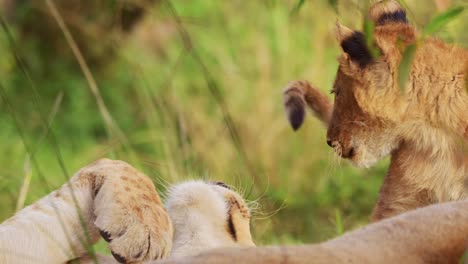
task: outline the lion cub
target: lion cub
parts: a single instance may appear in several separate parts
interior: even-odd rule
[[[248,207],[242,197],[224,184],[219,182],[188,181],[171,187],[165,209],[151,180],[146,176],[125,162],[102,159],[78,171],[68,183],[40,200],[22,210],[0,225],[0,263],[64,263],[74,259],[82,263],[94,263],[95,259],[89,257],[88,246],[94,244],[102,237],[108,242],[113,256],[97,256],[98,263],[114,263],[143,262],[175,256],[183,256],[195,254],[204,250],[220,247],[254,246],[250,233],[250,215]]]
[[[374,56],[367,45],[364,34],[337,24],[337,39],[343,51],[338,60],[339,65],[332,92],[335,96],[334,103],[329,102],[328,98],[306,81],[295,81],[290,84],[284,94],[284,103],[289,120],[294,129],[298,129],[303,122],[306,104],[328,127],[327,142],[339,156],[348,159],[360,167],[368,167],[390,154],[391,163],[379,195],[378,201],[373,213],[373,219],[377,220],[430,204],[468,198],[468,94],[466,90],[468,65],[468,50],[446,43],[431,37],[417,42],[418,31],[407,21],[405,12],[396,0],[389,0],[376,2],[369,11],[369,16],[375,25],[373,36],[374,43],[381,55]],[[398,73],[404,50],[411,45],[417,45],[408,80],[405,87],[399,87]]]

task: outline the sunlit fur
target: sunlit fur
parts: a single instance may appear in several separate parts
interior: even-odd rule
[[[78,171],[67,184],[38,201],[20,211],[0,225],[0,263],[64,263],[73,259],[80,258],[81,263],[94,263],[82,243],[93,244],[99,240],[101,233],[109,243],[109,247],[115,257],[122,262],[142,262],[155,259],[162,259],[172,256],[185,256],[215,247],[250,246],[254,245],[250,235],[250,213],[243,199],[235,192],[216,184],[199,181],[192,181],[173,186],[168,196],[166,212],[151,180],[146,176],[125,162],[102,159]],[[119,263],[111,256],[97,256],[99,263]],[[235,240],[228,229],[228,219],[232,219],[232,227],[236,234]]]
[[[367,264],[377,263],[382,264],[409,263],[414,264],[441,263],[460,263],[460,257],[464,253],[468,240],[468,200],[433,205],[415,210],[371,224],[333,239],[317,244],[286,246],[274,246],[251,248],[220,249],[205,252],[197,256],[174,260],[169,260],[161,262],[152,262],[152,264],[196,264],[217,263],[229,264],[248,263],[265,264],[332,263]]]
[[[224,187],[214,184],[208,184],[202,181],[190,181],[185,183],[179,184],[174,186],[170,189],[168,198],[166,202],[166,207],[172,222],[175,226],[172,256],[180,256],[193,255],[210,248],[245,246],[254,246],[250,232],[250,215],[249,210],[245,202],[240,195],[233,191]],[[228,218],[231,218],[235,239],[229,229],[228,224]]]
[[[100,238],[100,231],[109,241],[109,247],[116,257],[130,261],[141,261],[168,257],[171,251],[172,241],[172,225],[152,182],[149,178],[125,162],[102,159],[78,171],[69,181],[60,188],[52,192],[40,200],[25,208],[0,225],[0,263],[62,263],[86,254],[86,246],[93,244]]]
[[[415,42],[419,35],[416,29],[405,20],[404,12],[396,1],[380,1],[371,8],[369,15],[376,24],[373,36],[377,49],[381,54],[374,58],[362,61],[359,56],[369,56],[369,48],[364,41],[349,44],[350,40],[358,40],[356,32],[341,25],[337,25],[337,39],[343,49],[333,90],[335,97],[334,104],[320,104],[326,107],[312,110],[319,116],[332,112],[328,127],[327,139],[338,154],[360,167],[368,167],[389,154],[392,155],[391,164],[380,193],[377,205],[373,214],[373,220],[385,218],[404,211],[437,202],[462,199],[468,197],[468,95],[466,88],[468,65],[468,53],[465,49],[445,43],[435,38],[428,38],[418,43],[408,78],[404,87],[399,87],[398,76],[399,68],[404,49]],[[315,101],[313,94],[321,93],[307,82],[299,81],[291,84],[284,93],[288,96],[308,98],[309,101]],[[299,95],[294,91],[303,91],[308,92]],[[323,101],[323,94],[319,99]]]

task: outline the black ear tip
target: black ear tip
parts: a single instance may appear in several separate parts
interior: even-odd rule
[[[342,41],[341,44],[343,51],[347,53],[351,59],[359,64],[360,68],[363,68],[371,62],[373,58],[366,44],[365,36],[362,32],[356,31],[354,33]]]
[[[378,26],[384,25],[388,23],[401,23],[405,24],[408,22],[406,17],[406,13],[403,8],[398,1],[394,0],[385,0],[376,2],[370,7],[369,11],[369,15],[373,22]]]
[[[407,24],[408,22],[406,17],[406,13],[404,10],[400,9],[401,10],[396,10],[392,12],[388,13],[384,13],[379,16],[376,22],[376,25],[384,25],[388,23],[400,23]]]

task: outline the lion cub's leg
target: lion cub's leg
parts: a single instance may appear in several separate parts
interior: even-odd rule
[[[87,252],[86,247],[96,242],[99,238],[99,232],[94,226],[92,183],[91,179],[85,181],[78,172],[71,180],[60,188],[52,192],[38,201],[20,211],[0,225],[0,263],[63,263],[70,259],[75,258]]]
[[[81,256],[87,253],[86,246],[95,243],[99,238],[100,232],[109,243],[110,248],[118,261],[138,261],[165,257],[169,254],[172,244],[172,227],[152,182],[144,175],[125,162],[102,159],[78,171],[69,182],[40,200],[22,210],[0,225],[0,263],[62,263]]]

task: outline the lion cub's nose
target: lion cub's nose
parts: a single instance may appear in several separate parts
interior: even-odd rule
[[[327,143],[328,145],[336,150],[336,149],[340,149],[341,151],[342,146],[339,141],[335,140],[334,141],[328,140],[327,139]]]
[[[334,140],[334,141],[329,140],[331,139],[327,139],[327,144],[334,149],[337,154],[341,157],[350,159],[351,157],[352,159],[355,154],[355,148],[351,146],[346,146],[338,141]]]
[[[341,144],[337,141],[333,141],[331,144],[332,148],[334,148],[335,152],[341,157],[347,159],[352,159],[355,154],[355,148],[351,146],[346,146],[342,144]]]

